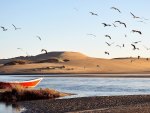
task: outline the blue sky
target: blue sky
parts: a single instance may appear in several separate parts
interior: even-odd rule
[[[20,0],[0,0],[0,16],[1,14],[0,22],[0,26],[4,26],[9,30],[4,32],[0,28],[0,58],[8,58],[18,56],[25,56],[26,52],[30,55],[35,55],[41,53],[41,49],[46,49],[50,52],[51,51],[74,51],[81,52],[89,56],[105,58],[119,57],[132,56],[137,56],[150,57],[150,51],[148,51],[142,46],[144,45],[150,48],[150,31],[149,33],[150,25],[149,27],[150,20],[144,23],[140,23],[138,19],[133,19],[129,12],[132,12],[138,16],[150,19],[149,10],[150,12],[150,6],[149,8],[150,0]],[[117,20],[127,23],[127,28],[117,24],[118,28],[110,27],[104,28],[101,23],[105,22],[111,24]],[[134,41],[138,41],[140,40],[143,42],[137,45],[140,49],[140,51],[133,51],[130,44]],[[143,35],[136,34],[131,33],[132,29],[142,30]],[[121,14],[114,10],[109,9],[113,6],[120,9],[122,13]],[[105,43],[106,41],[112,43],[110,42],[115,42],[112,47],[108,47]],[[118,48],[114,45],[120,45],[124,43],[126,48]],[[100,16],[90,16],[90,11],[97,13]],[[14,30],[12,24],[18,27],[21,27],[21,30]],[[104,37],[107,34],[112,36],[112,40]],[[103,51],[110,51],[110,56],[105,55]],[[97,36],[95,38],[87,35],[88,34],[94,34]],[[40,36],[42,39],[42,41],[38,40],[36,36]],[[16,48],[22,48],[22,51]],[[123,36],[127,33],[127,37]]]

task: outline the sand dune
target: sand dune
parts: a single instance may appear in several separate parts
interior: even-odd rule
[[[5,66],[3,65],[0,66],[0,74],[35,74],[54,73],[150,73],[150,61],[144,58],[140,59],[134,58],[121,58],[109,59],[95,58],[89,57],[83,54],[76,52],[50,52],[47,54],[41,54],[36,56],[24,57],[19,57],[8,59],[2,59],[1,58],[0,63],[3,64],[18,60],[31,61],[24,64],[20,64],[10,65]]]

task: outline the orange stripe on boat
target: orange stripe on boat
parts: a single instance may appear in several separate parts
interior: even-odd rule
[[[43,78],[37,78],[39,79],[35,79],[26,81],[22,81],[18,82],[20,81],[8,82],[0,82],[0,85],[7,86],[15,85],[19,85],[25,88],[32,88],[38,85]]]

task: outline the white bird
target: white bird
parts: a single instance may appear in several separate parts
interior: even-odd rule
[[[104,36],[107,37],[110,39],[111,39],[111,36],[107,35]]]
[[[117,8],[115,7],[112,7],[110,8],[116,10],[120,13],[122,12]]]
[[[137,50],[135,49],[139,50],[139,48],[135,48],[137,47],[133,44],[130,44],[133,46],[133,50]]]
[[[92,34],[86,34],[90,36],[96,37],[96,35]]]
[[[0,27],[4,30],[2,31],[6,31],[8,30],[4,27],[2,26]]]
[[[142,34],[142,32],[137,30],[132,30],[133,34],[135,32],[140,34],[141,36]]]
[[[97,16],[99,15],[93,12],[89,12],[91,15]]]
[[[45,52],[46,55],[48,53],[47,50],[43,49],[42,48],[41,52]]]
[[[113,44],[115,44],[113,43],[115,42],[111,43],[106,42],[107,45],[110,46]]]
[[[40,36],[35,36],[41,41],[42,40]]]
[[[141,17],[136,16],[132,13],[130,11],[130,13],[133,17],[133,18],[137,19],[135,18],[139,19]]]
[[[106,51],[104,53],[108,55],[110,55],[110,53]]]
[[[15,29],[16,30],[20,29],[22,28],[17,28],[13,23],[12,25]]]

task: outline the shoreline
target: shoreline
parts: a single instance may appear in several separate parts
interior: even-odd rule
[[[47,78],[52,77],[82,77],[80,78],[84,77],[82,78],[86,77],[93,78],[97,77],[102,78],[150,78],[150,74],[136,74],[130,73],[132,74],[128,73],[119,73],[113,74],[115,73],[101,74],[90,73],[86,74],[88,73],[82,74],[84,73],[79,74],[73,73],[64,73],[66,74],[62,73],[64,74],[60,73],[50,73],[38,74],[40,73],[36,74],[31,73],[27,74],[24,74],[24,73],[22,74],[0,74],[0,76],[10,75],[18,77],[25,77],[22,75],[25,75],[27,77],[45,77],[45,78],[49,77]]]
[[[114,113],[113,111],[115,111],[115,113],[123,113],[121,112],[128,113],[131,111],[129,110],[133,111],[132,113],[138,109],[140,111],[135,113],[149,113],[144,111],[150,110],[150,95],[125,95],[123,96],[104,96],[86,97],[73,98],[65,99],[58,99],[46,100],[28,101],[22,102],[18,102],[18,104],[24,108],[28,109],[22,113],[30,113],[34,111],[34,112],[39,113],[43,112],[44,113],[60,113],[64,112],[73,113]]]

